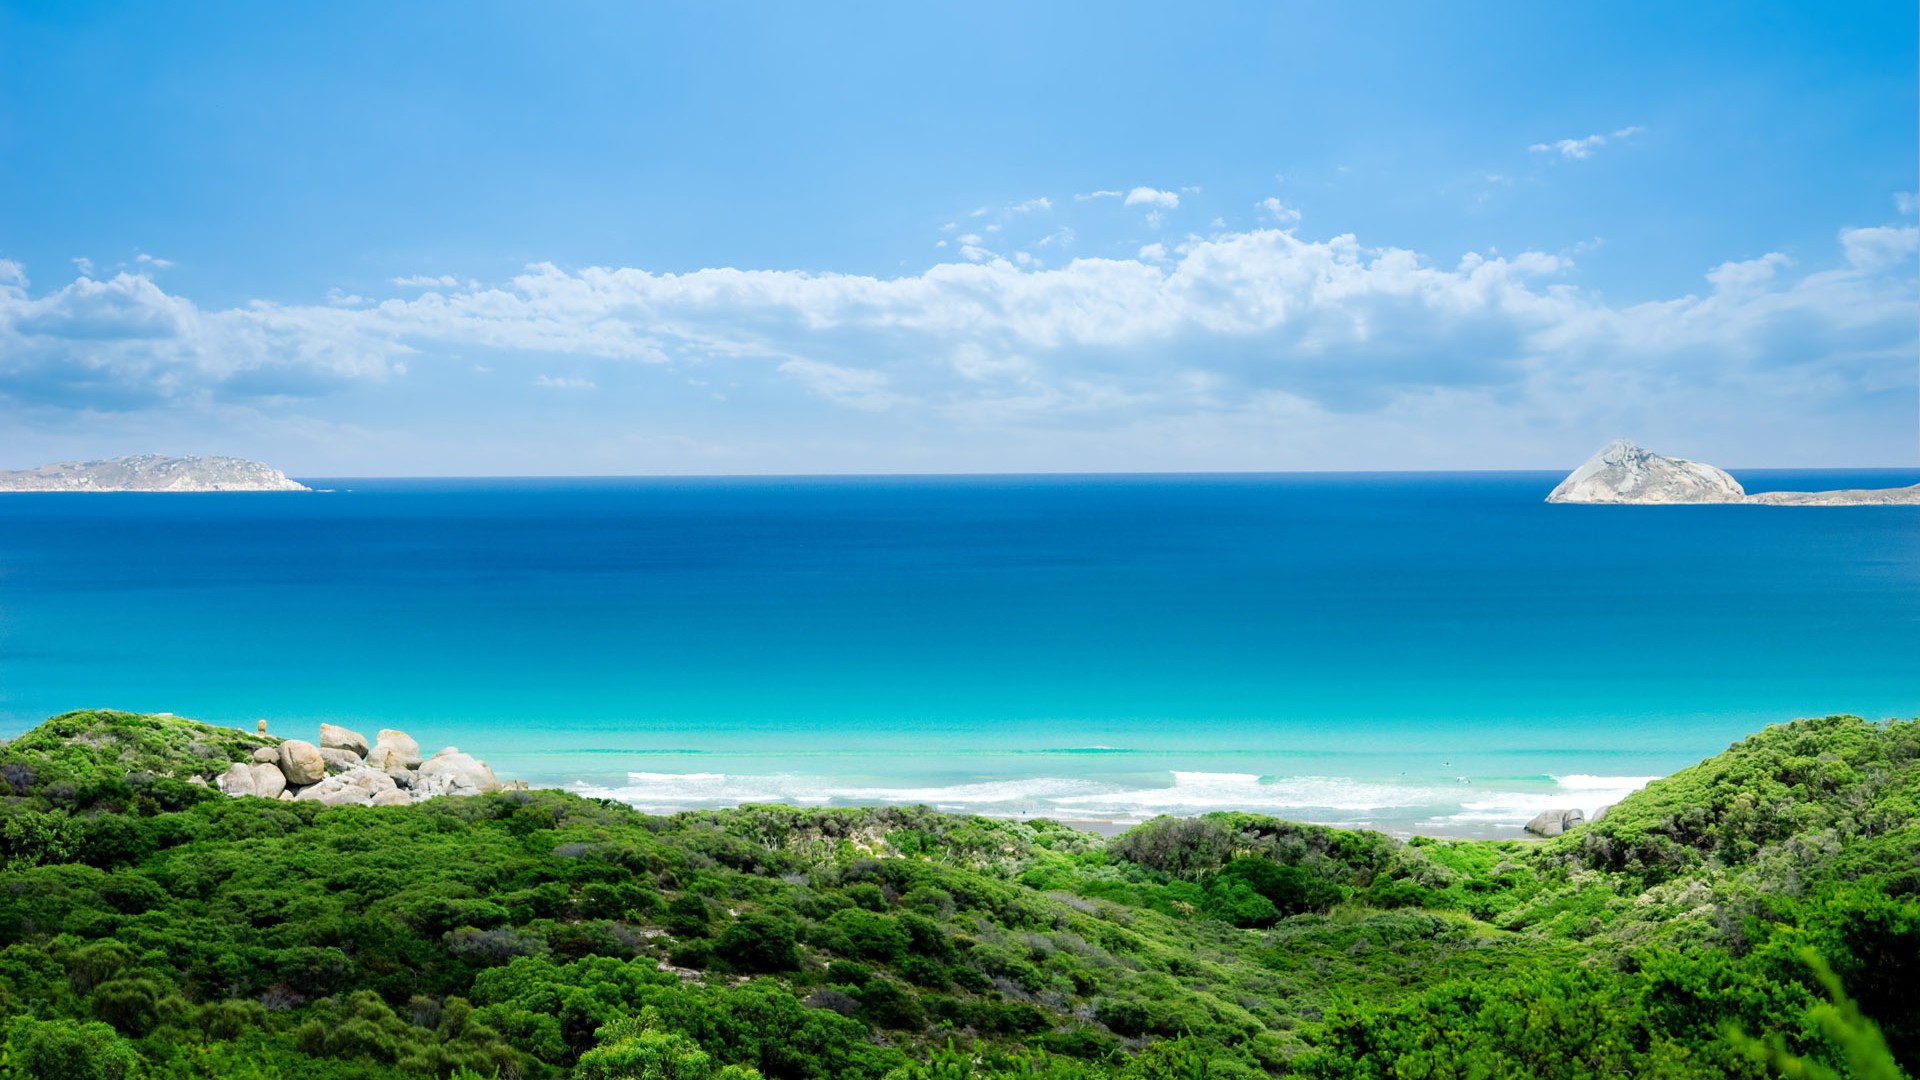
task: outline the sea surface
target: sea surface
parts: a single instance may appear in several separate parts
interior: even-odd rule
[[[1597,808],[1779,720],[1838,711],[1876,717],[1920,715],[1920,508],[1588,507],[1543,504],[1559,473],[518,480],[310,480],[318,494],[0,495],[0,736],[81,706],[160,711],[310,739],[318,722],[406,729],[430,749],[455,743],[507,774],[661,811],[767,801],[809,805],[924,803],[955,810],[1105,823],[1227,809],[1439,835],[1512,835],[1542,807]],[[1912,484],[1920,471],[1735,473],[1753,491]]]

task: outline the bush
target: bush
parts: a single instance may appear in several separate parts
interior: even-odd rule
[[[1160,817],[1137,826],[1110,842],[1108,851],[1115,857],[1156,870],[1176,878],[1196,880],[1216,870],[1230,858],[1233,846],[1232,837],[1224,828],[1209,818],[1186,818]]]
[[[666,908],[662,924],[668,933],[676,937],[705,937],[710,933],[713,917],[710,906],[704,897],[691,893],[684,893],[671,900]]]
[[[1239,858],[1231,861],[1220,872],[1215,881],[1242,883],[1270,903],[1279,918],[1309,913],[1324,913],[1343,898],[1342,889],[1301,867],[1280,865],[1261,858]]]
[[[714,953],[737,970],[756,973],[769,973],[794,970],[799,966],[798,929],[793,920],[765,914],[748,914],[728,925],[715,942]]]
[[[886,962],[896,961],[905,951],[911,940],[907,931],[892,917],[873,913],[859,908],[848,908],[835,913],[826,921],[827,941],[839,952],[856,958]]]
[[[7,1064],[24,1076],[36,1080],[126,1080],[135,1075],[140,1061],[131,1044],[103,1022],[79,1023],[64,1020],[42,1021],[22,1018],[14,1022],[7,1043]]]

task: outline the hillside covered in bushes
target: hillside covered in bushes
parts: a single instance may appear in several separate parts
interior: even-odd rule
[[[921,809],[746,809],[658,816],[554,791],[510,791],[382,808],[224,797],[203,782],[272,739],[170,717],[82,711],[55,718],[0,748],[0,1075],[47,1078],[387,1078],[428,1076],[692,1080],[1299,1077],[1897,1076],[1920,1058],[1920,722],[1816,718],[1773,727],[1616,805],[1604,819],[1551,841],[1411,841],[1238,814],[1152,821],[1110,841],[1056,824],[950,816]]]

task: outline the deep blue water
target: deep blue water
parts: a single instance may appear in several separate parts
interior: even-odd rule
[[[585,787],[658,809],[743,800],[924,801],[962,808],[1094,818],[1236,806],[1309,818],[1461,832],[1509,827],[1546,803],[1606,802],[1645,778],[1681,768],[1768,723],[1814,713],[1920,714],[1920,508],[1570,507],[1542,503],[1557,473],[438,481],[315,480],[317,494],[0,496],[0,734],[13,735],[55,712],[94,705],[165,712],[307,736],[318,721],[407,729],[430,746],[455,742],[515,776]],[[1912,484],[1920,472],[1737,473],[1750,490]]]

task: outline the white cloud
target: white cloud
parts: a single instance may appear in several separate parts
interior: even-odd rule
[[[1782,253],[1769,253],[1758,258],[1724,263],[1709,271],[1705,276],[1718,292],[1726,293],[1753,289],[1772,281],[1779,270],[1791,265],[1791,260]]]
[[[94,262],[89,258],[83,256],[81,257],[74,257],[69,260],[75,267],[82,276],[91,276],[94,271]]]
[[[1884,226],[1842,230],[1841,237],[1843,249],[1849,264],[1864,270],[1876,271],[1902,264],[1911,263],[1920,247],[1920,229],[1913,226]]]
[[[1158,190],[1150,187],[1138,186],[1130,190],[1125,197],[1124,206],[1144,205],[1164,209],[1176,209],[1180,204],[1180,195],[1175,192]]]
[[[1053,205],[1050,199],[1043,197],[1038,197],[1012,206],[1009,208],[1012,213],[1021,214],[1039,211],[1051,210]]]
[[[1109,198],[1120,198],[1125,194],[1117,190],[1097,190],[1089,193],[1077,194],[1073,197],[1079,201],[1085,201]]]
[[[1530,152],[1543,153],[1558,151],[1564,158],[1575,159],[1584,159],[1590,156],[1593,150],[1606,141],[1604,136],[1596,134],[1580,139],[1562,139],[1550,144],[1538,143],[1529,146]]]
[[[431,276],[427,275],[412,275],[390,278],[391,283],[401,288],[453,288],[459,286],[460,281],[452,275]]]
[[[1291,229],[1263,228],[1143,246],[1134,258],[1078,258],[1048,268],[985,251],[976,232],[955,239],[965,257],[901,277],[719,268],[672,275],[631,268],[533,266],[500,284],[465,283],[397,296],[205,309],[138,274],[79,280],[34,296],[19,264],[0,260],[0,408],[132,413],[233,400],[286,402],[491,365],[508,385],[602,391],[592,399],[613,403],[633,379],[602,376],[612,365],[672,364],[675,381],[691,365],[740,402],[780,394],[856,411],[902,413],[918,432],[997,431],[995,447],[1047,446],[1064,424],[1123,449],[1162,435],[1196,454],[1167,462],[1224,463],[1229,432],[1255,450],[1300,439],[1386,437],[1393,431],[1448,431],[1471,441],[1494,429],[1605,434],[1652,415],[1785,427],[1857,439],[1858,419],[1833,419],[1913,384],[1916,227],[1893,225],[1843,230],[1825,259],[1803,253],[1804,269],[1776,252],[1711,268],[1691,294],[1622,306],[1566,280],[1571,254],[1475,255],[1444,263],[1404,248],[1366,246],[1350,235],[1310,240]]]
[[[144,253],[135,255],[135,262],[156,269],[164,270],[172,267],[176,264],[169,259],[160,258]]]
[[[1257,207],[1263,209],[1274,218],[1284,225],[1297,224],[1301,219],[1301,213],[1296,209],[1288,206],[1275,197],[1269,197],[1256,204]]]
[[[887,409],[901,402],[901,398],[888,389],[888,377],[881,372],[810,360],[790,360],[779,365],[779,371],[800,381],[815,393],[836,403],[861,410],[876,411]]]
[[[1899,192],[1894,194],[1894,202],[1898,211],[1903,214],[1915,214],[1917,205],[1915,193],[1905,192]]]
[[[1582,160],[1591,157],[1594,152],[1609,141],[1609,136],[1597,133],[1578,139],[1567,138],[1548,143],[1535,143],[1528,148],[1535,153],[1558,153],[1562,158],[1570,160]],[[1637,124],[1615,130],[1610,137],[1614,140],[1620,140],[1640,134],[1647,129]]]

